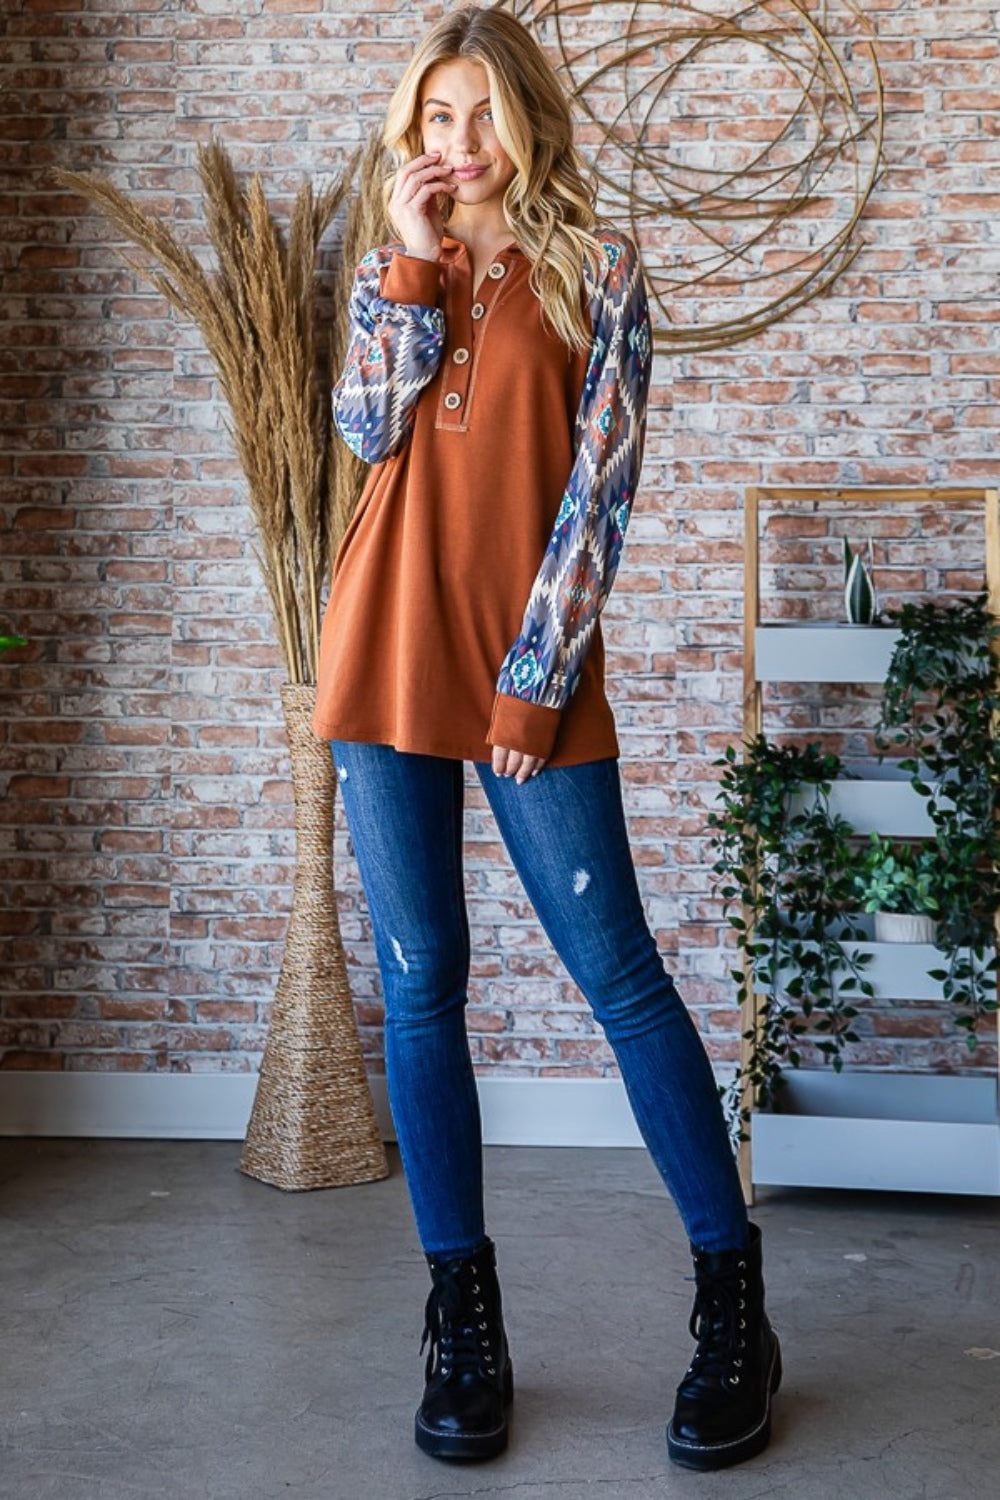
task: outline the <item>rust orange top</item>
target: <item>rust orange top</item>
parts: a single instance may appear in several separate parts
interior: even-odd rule
[[[493,744],[546,757],[552,766],[618,755],[615,722],[604,690],[604,654],[598,618],[614,578],[641,462],[651,357],[648,310],[637,252],[625,235],[605,232],[600,272],[582,285],[594,332],[590,350],[575,354],[542,324],[540,303],[529,285],[530,263],[516,245],[500,251],[476,288],[464,244],[446,235],[439,263],[408,257],[399,243],[372,250],[358,266],[351,301],[351,346],[334,395],[335,421],[347,444],[374,465],[336,556],[322,637],[314,730],[325,738],[386,743],[407,751],[488,762]]]

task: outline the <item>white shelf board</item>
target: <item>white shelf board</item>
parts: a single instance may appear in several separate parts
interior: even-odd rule
[[[865,977],[874,985],[878,998],[901,1000],[935,1000],[942,998],[942,982],[929,978],[928,969],[947,967],[947,957],[935,945],[928,943],[889,943],[872,941],[844,945],[848,949],[871,955],[871,962],[864,971]]]
[[[882,683],[886,677],[894,647],[901,633],[898,629],[816,623],[793,625],[758,625],[755,630],[755,673],[760,682],[819,682]]]
[[[860,835],[875,831],[890,837],[925,837],[934,835],[934,825],[927,811],[927,799],[916,792],[910,783],[909,774],[888,762],[849,762],[844,766],[859,779],[838,779],[830,786],[829,805],[831,813],[845,818]],[[790,800],[792,812],[798,811],[808,803],[810,794],[798,792]]]
[[[872,983],[880,1000],[942,1000],[942,981],[930,978],[928,969],[947,967],[947,956],[932,943],[892,943],[843,939],[842,944],[846,954],[871,955],[871,962],[862,969],[863,976]],[[859,917],[859,921],[871,922],[871,918]]]
[[[996,1078],[927,1074],[834,1073],[825,1071],[790,1071],[780,1114],[755,1110],[752,1120],[751,1173],[754,1184],[1000,1195],[1000,1133]]]

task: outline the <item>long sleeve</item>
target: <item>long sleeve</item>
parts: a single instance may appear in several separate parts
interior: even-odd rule
[[[391,245],[368,252],[357,267],[349,305],[350,340],[344,369],[333,391],[333,419],[347,447],[371,465],[397,452],[411,432],[417,399],[438,370],[445,337],[444,312],[438,307],[439,269],[437,263],[407,256]]]
[[[597,284],[588,283],[593,334],[591,354],[575,425],[573,466],[541,565],[532,586],[518,636],[505,657],[497,682],[488,742],[545,757],[551,753],[562,711],[578,684],[586,653],[616,574],[641,467],[652,360],[652,340],[646,292],[637,248],[626,235],[605,232],[601,237],[604,258]]]

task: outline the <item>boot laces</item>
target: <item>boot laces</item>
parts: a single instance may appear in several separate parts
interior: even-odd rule
[[[746,1261],[737,1262],[737,1273],[699,1268],[695,1300],[689,1322],[690,1333],[697,1341],[697,1347],[687,1374],[718,1380],[724,1385],[739,1386],[746,1344],[747,1299]]]
[[[426,1363],[426,1378],[430,1379],[437,1359],[437,1368],[443,1378],[466,1373],[496,1376],[496,1361],[489,1335],[489,1322],[475,1265],[468,1266],[470,1277],[466,1287],[458,1265],[451,1263],[440,1270],[428,1296],[425,1311],[425,1323],[420,1346],[421,1354],[430,1339]]]

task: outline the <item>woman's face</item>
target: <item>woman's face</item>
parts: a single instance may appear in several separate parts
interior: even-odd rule
[[[516,172],[515,166],[498,139],[493,123],[488,75],[481,64],[468,59],[455,59],[435,65],[424,77],[420,94],[420,122],[424,152],[441,151],[441,162],[452,167],[451,175],[458,185],[452,196],[455,206],[471,207],[501,199]]]

